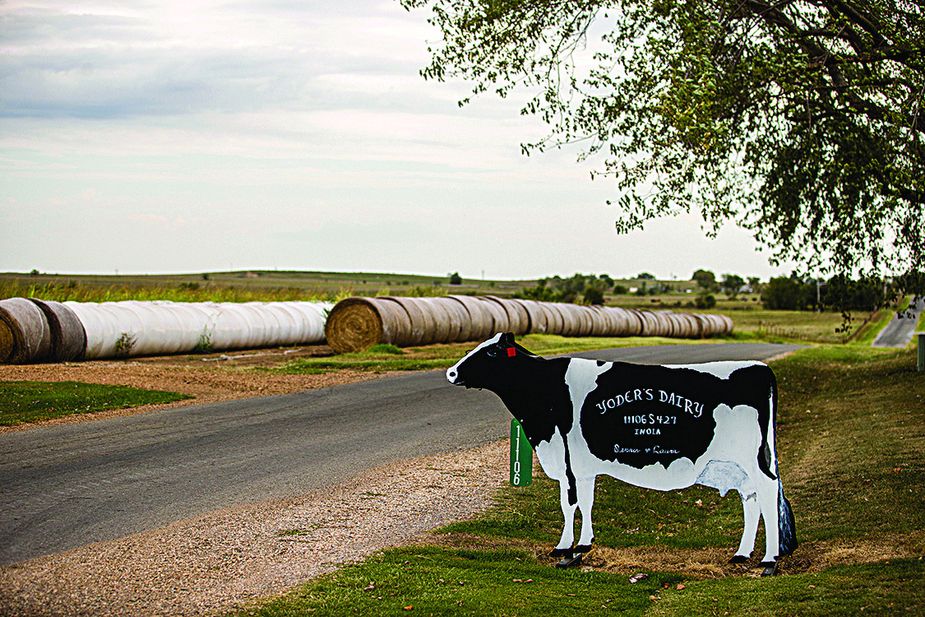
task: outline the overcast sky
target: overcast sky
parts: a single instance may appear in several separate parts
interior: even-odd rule
[[[427,61],[427,41],[438,39],[421,14],[407,14],[395,0],[317,1],[257,0],[135,2],[128,0],[90,2],[0,1],[0,270],[80,273],[154,273],[266,268],[444,274],[458,270],[464,277],[521,278],[582,272],[686,278],[697,268],[765,277],[783,271],[771,268],[748,233],[730,226],[709,241],[694,217],[655,221],[642,232],[620,237],[614,231],[615,211],[604,202],[617,197],[610,181],[588,177],[592,164],[575,163],[576,150],[521,157],[519,144],[545,134],[538,120],[518,116],[516,104],[487,97],[461,109],[455,102],[467,93],[466,85],[426,82],[417,74]]]

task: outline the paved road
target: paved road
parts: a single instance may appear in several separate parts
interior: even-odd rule
[[[476,446],[505,436],[509,417],[498,399],[490,393],[448,386],[441,370],[288,395],[244,400],[37,429],[0,435],[0,565],[154,528],[218,508],[305,493],[350,478],[362,470],[399,459]],[[579,354],[586,357],[654,363],[767,358],[795,347],[780,345],[717,345],[632,348]]]
[[[911,341],[918,320],[921,313],[925,308],[925,298],[918,298],[917,302],[913,304],[905,311],[898,312],[871,344],[876,347],[904,347]]]

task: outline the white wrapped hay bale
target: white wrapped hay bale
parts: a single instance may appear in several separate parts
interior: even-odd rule
[[[181,353],[302,344],[318,344],[324,341],[324,321],[331,303],[293,302],[208,303],[192,303],[124,301],[120,302],[92,303],[68,302],[64,304],[78,317],[86,334],[85,358],[89,359]]]

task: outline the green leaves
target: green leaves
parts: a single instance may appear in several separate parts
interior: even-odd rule
[[[474,95],[490,90],[503,97],[520,88],[532,95],[520,113],[540,117],[549,127],[548,137],[522,147],[523,154],[576,142],[584,144],[578,158],[598,157],[599,175],[612,176],[618,190],[617,231],[637,229],[648,220],[693,209],[701,213],[709,231],[730,220],[748,228],[772,250],[772,260],[794,260],[823,273],[902,272],[925,267],[925,86],[925,9],[916,4],[896,1],[849,3],[833,1],[772,3],[723,0],[601,3],[593,1],[404,0],[405,7],[428,7],[444,41],[423,73],[432,78],[462,77],[472,82]]]

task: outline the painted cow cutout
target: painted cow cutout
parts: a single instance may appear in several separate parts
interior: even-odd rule
[[[744,511],[744,531],[732,562],[745,562],[753,551],[760,516],[765,522],[765,574],[774,574],[778,557],[792,553],[796,546],[794,518],[779,477],[775,446],[776,380],[770,368],[761,362],[717,362],[701,364],[652,366],[571,358],[542,359],[514,342],[513,334],[499,334],[476,347],[445,373],[451,384],[490,390],[499,396],[515,418],[521,423],[546,475],[559,482],[564,528],[553,555],[566,556],[589,552],[593,541],[592,510],[596,477],[603,473],[637,486],[666,491],[700,484],[718,489],[723,496],[733,488],[740,493]],[[581,510],[582,525],[578,544],[574,545],[574,519],[576,508]]]

